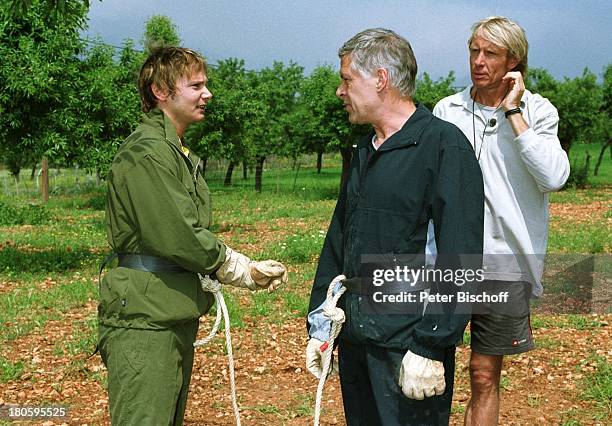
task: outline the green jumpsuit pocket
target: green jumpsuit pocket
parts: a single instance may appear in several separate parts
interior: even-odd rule
[[[135,373],[140,373],[145,366],[147,361],[151,362],[148,358],[149,344],[151,333],[156,333],[152,331],[136,333],[134,337],[128,341],[124,341],[122,346],[120,349],[123,362],[122,364],[131,369]]]

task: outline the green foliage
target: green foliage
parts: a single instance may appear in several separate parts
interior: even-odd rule
[[[598,84],[596,75],[586,68],[581,76],[573,79],[565,78],[561,81],[556,81],[547,70],[539,68],[530,69],[526,82],[526,87],[533,92],[540,94],[549,99],[558,110],[559,118],[558,136],[564,149],[569,152],[573,143],[606,143],[610,138],[611,133],[609,102],[610,82],[606,83],[606,75],[608,80],[612,79],[612,71],[607,71],[612,67],[611,63],[606,69],[603,85]]]
[[[60,247],[43,250],[39,250],[33,251],[18,247],[8,246],[0,250],[0,271],[4,272],[17,271],[21,273],[54,272],[59,272],[81,268],[86,264],[90,264],[100,259],[100,255],[95,253],[90,252],[87,248],[82,247],[74,249],[69,247],[65,248]]]
[[[250,294],[251,302],[250,311],[250,315],[254,317],[269,317],[273,312],[275,308],[275,304],[278,298],[278,293],[271,294],[265,291],[259,291]]]
[[[83,44],[80,40],[78,31],[85,20],[87,9],[82,2],[70,2],[65,4],[69,10],[68,17],[49,13],[49,4],[41,0],[32,0],[20,14],[13,14],[8,8],[10,3],[4,2],[0,8],[0,57],[4,59],[0,63],[0,154],[17,169],[26,164],[30,164],[45,155],[51,160],[58,158],[64,159],[70,157],[73,146],[70,139],[72,118],[67,107],[71,98],[76,97],[74,81],[78,81],[78,56],[83,49]]]
[[[608,227],[602,226],[598,223],[590,224],[584,224],[568,223],[556,232],[551,234],[549,240],[549,252],[574,253],[605,253],[610,247],[610,231]]]
[[[299,234],[293,234],[281,242],[275,244],[267,254],[271,257],[279,260],[285,262],[301,264],[313,261],[319,255],[322,248],[325,235],[326,234],[322,231]]]
[[[127,39],[117,60],[113,47],[102,44],[96,44],[87,51],[84,59],[80,64],[80,79],[77,84],[81,96],[71,98],[68,107],[73,118],[74,136],[77,140],[88,142],[77,144],[73,149],[73,160],[88,170],[97,170],[101,176],[105,176],[117,149],[123,141],[137,125],[140,116],[139,99],[136,83],[139,68],[144,61],[144,56],[134,50],[133,43]]]
[[[73,22],[81,28],[85,25],[85,19],[81,12],[82,8],[89,9],[90,0],[46,0],[44,3],[45,9],[45,13],[55,20],[60,19]],[[27,16],[28,11],[36,2],[32,0],[7,0],[7,7],[11,15],[17,17]]]
[[[454,87],[455,79],[454,71],[450,71],[446,78],[440,78],[434,82],[426,71],[421,78],[416,81],[416,89],[414,97],[415,102],[423,104],[431,111],[432,111],[436,103],[445,97],[453,94],[457,91]]]
[[[571,314],[569,315],[558,316],[538,315],[533,315],[531,318],[531,325],[534,329],[547,328],[554,328],[554,327],[566,329],[589,330],[600,328],[606,325],[596,318],[583,315],[575,314]]]
[[[265,112],[264,119],[265,123],[247,128],[247,136],[252,144],[254,157],[260,161],[262,166],[264,157],[274,154],[286,155],[291,149],[291,145],[296,133],[296,129],[300,124],[293,121],[291,117],[296,106],[300,86],[303,79],[303,67],[293,62],[286,65],[276,60],[272,66],[263,69],[256,73],[249,73],[249,82],[254,91],[255,97],[258,103]]]
[[[603,419],[612,417],[612,364],[604,358],[599,356],[592,357],[596,363],[596,371],[585,378],[583,382],[583,388],[584,390],[582,395],[584,399],[594,401],[598,409],[598,418]]]
[[[23,205],[10,203],[0,200],[0,226],[5,226],[22,225],[26,224],[31,225],[36,225],[45,223],[52,217],[44,205],[32,204],[27,204]]]
[[[162,15],[152,15],[146,23],[142,41],[146,51],[148,54],[161,47],[174,46],[179,46],[181,42],[176,25],[171,20],[169,17]]]
[[[106,192],[101,192],[103,193],[98,193],[92,196],[88,199],[86,203],[84,203],[82,207],[91,209],[96,210],[105,210],[106,204]]]
[[[19,379],[24,369],[24,362],[20,361],[13,362],[1,356],[0,357],[0,382],[3,383]]]
[[[312,73],[302,81],[300,88],[300,95],[295,109],[291,118],[295,123],[301,123],[296,129],[296,143],[292,144],[293,157],[300,153],[321,153],[331,150],[337,150],[340,145],[349,143],[346,138],[350,131],[348,122],[342,101],[334,94],[340,82],[339,74],[328,66],[321,66],[314,69]]]
[[[552,101],[556,96],[559,89],[559,84],[547,70],[542,68],[530,68],[525,80],[525,84],[527,89],[534,93],[537,93],[544,97],[548,98]]]
[[[211,157],[224,158],[237,163],[250,158],[252,149],[246,136],[247,130],[250,126],[262,126],[264,110],[255,98],[254,89],[249,85],[243,59],[230,58],[219,61],[216,68],[209,68],[209,82],[208,87],[214,96],[207,106],[205,120],[190,127],[187,132],[187,139],[193,143],[197,154],[207,158]]]
[[[308,313],[308,308],[309,298],[307,295],[299,294],[294,291],[284,291],[282,294],[285,304],[287,311],[293,314],[293,316],[300,318],[305,318]],[[291,277],[290,282],[292,281],[293,277]]]
[[[565,187],[571,187],[583,189],[588,185],[589,181],[590,155],[587,153],[584,159],[583,165],[576,161],[571,162],[570,170],[570,174],[566,183]]]

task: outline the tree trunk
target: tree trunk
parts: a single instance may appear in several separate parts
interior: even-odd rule
[[[20,170],[21,168],[17,160],[9,159],[7,161],[7,165],[9,169],[11,176],[17,181],[19,181]]]
[[[257,158],[255,176],[255,189],[258,193],[262,191],[262,180],[263,168],[264,162],[266,158],[265,156],[262,156]]]
[[[321,173],[322,163],[322,159],[323,151],[319,151],[318,153],[317,151],[317,173],[319,174]]]
[[[353,154],[353,150],[352,145],[348,147],[344,147],[340,149],[341,154],[342,158],[342,171],[341,175],[340,188],[342,188],[348,179],[351,160]]]
[[[42,158],[42,172],[41,176],[42,182],[42,198],[44,203],[47,203],[49,198],[49,172],[48,163],[46,158]]]
[[[202,176],[204,179],[206,170],[207,162],[207,157],[203,157],[200,159],[201,165],[201,170]]]
[[[33,167],[32,165],[30,180],[33,181],[35,179],[36,175],[37,162],[34,162]]]
[[[604,155],[607,148],[610,147],[610,151],[612,156],[612,139],[609,139],[603,146],[600,152],[596,165],[594,169],[594,176],[598,176],[598,171],[602,161]]]
[[[560,139],[562,149],[565,151],[569,159],[569,154],[572,141],[568,139],[562,139],[561,141]]]
[[[232,161],[230,161],[230,162],[227,169],[224,182],[224,186],[230,186],[231,184],[231,180],[233,172],[234,166],[235,168],[235,163]]]
[[[248,165],[246,161],[244,161],[242,162],[243,168],[243,180],[247,180],[248,176]]]

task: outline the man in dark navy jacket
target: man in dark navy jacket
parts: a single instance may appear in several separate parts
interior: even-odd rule
[[[448,423],[452,396],[455,348],[469,319],[469,312],[458,313],[452,299],[458,283],[434,281],[414,286],[418,308],[399,313],[383,306],[376,312],[372,308],[372,291],[368,290],[367,272],[363,262],[364,257],[376,255],[389,259],[388,265],[402,256],[430,255],[436,257],[434,268],[460,267],[460,255],[482,254],[483,206],[483,186],[481,173],[471,145],[458,128],[433,116],[426,108],[413,102],[417,64],[409,42],[392,31],[378,28],[363,31],[345,43],[339,51],[341,83],[335,94],[343,101],[352,123],[373,125],[373,132],[357,145],[346,185],[342,188],[323,247],[310,299],[309,330],[310,339],[306,352],[308,369],[318,378],[322,372],[321,358],[328,345],[330,325],[321,308],[330,282],[340,274],[348,278],[344,283],[348,290],[337,303],[345,311],[346,319],[338,340],[339,369],[347,425],[435,425]],[[424,292],[429,303],[419,299]]]

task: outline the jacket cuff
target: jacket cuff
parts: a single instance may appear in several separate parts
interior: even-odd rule
[[[408,345],[408,349],[412,352],[423,357],[434,360],[443,362],[445,360],[446,350],[443,348],[439,349],[421,345],[411,338]]]

